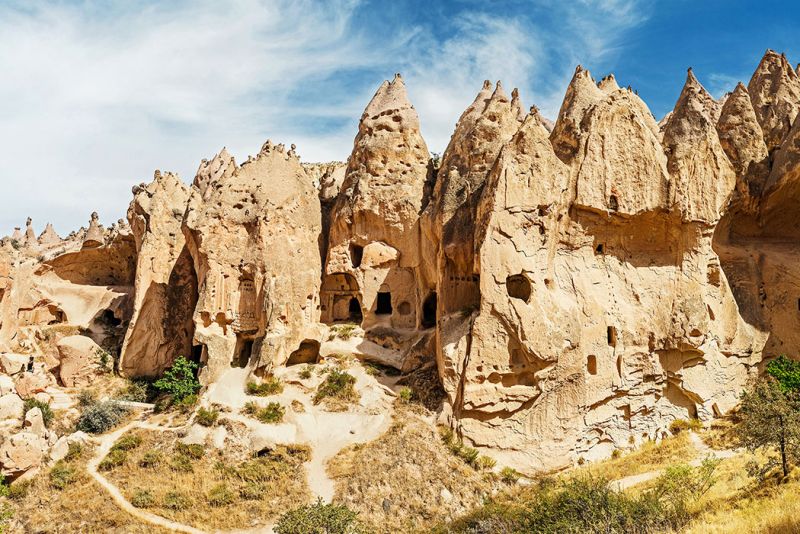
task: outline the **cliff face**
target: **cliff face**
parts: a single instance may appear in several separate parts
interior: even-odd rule
[[[314,329],[319,317],[318,305],[321,265],[319,246],[321,211],[317,192],[293,152],[267,142],[258,156],[237,167],[231,158],[220,156],[211,161],[221,161],[209,180],[196,178],[183,221],[183,230],[198,280],[199,294],[194,314],[194,343],[200,350],[196,356],[204,366],[200,377],[204,383],[214,382],[225,368],[232,366],[248,367],[259,373],[284,363],[306,338],[318,344],[319,333]],[[202,175],[206,169],[205,163],[197,174]]]
[[[121,223],[106,231],[94,216],[88,228],[61,240],[50,227],[36,240],[31,224],[5,241],[0,253],[0,350],[28,350],[14,335],[57,324],[86,325],[99,343],[104,340],[99,318],[125,332],[120,369],[126,375],[157,375],[182,353],[202,363],[201,380],[210,385],[233,365],[263,375],[278,366],[313,360],[328,337],[326,324],[358,323],[388,362],[405,371],[435,365],[447,397],[441,417],[465,439],[505,463],[530,472],[558,469],[583,459],[596,459],[666,434],[673,419],[696,417],[706,422],[731,410],[748,379],[758,373],[765,358],[799,352],[800,236],[800,79],[785,57],[768,50],[749,83],[716,102],[690,70],[674,109],[658,124],[641,98],[608,75],[597,84],[588,71],[578,66],[554,125],[533,109],[524,113],[518,93],[487,82],[460,118],[441,162],[431,160],[402,77],[383,83],[365,109],[347,164],[301,164],[294,151],[268,143],[240,167],[226,150],[202,163],[190,188],[168,173],[136,188],[128,214],[130,228]]]

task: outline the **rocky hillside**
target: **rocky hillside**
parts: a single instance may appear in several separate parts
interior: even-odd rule
[[[517,92],[486,82],[461,116],[442,158],[431,158],[401,75],[382,83],[362,114],[352,153],[346,163],[302,164],[295,148],[269,142],[240,165],[226,149],[201,163],[191,187],[170,173],[156,171],[152,183],[135,185],[127,219],[104,229],[94,213],[88,226],[63,239],[49,226],[37,237],[30,220],[0,246],[0,473],[15,478],[65,453],[68,437],[40,424],[37,413],[24,407],[31,400],[67,409],[79,388],[92,385],[106,368],[126,377],[158,377],[182,355],[198,364],[200,384],[210,390],[235,367],[250,381],[286,372],[285,368],[319,361],[323,353],[342,352],[408,373],[432,368],[445,395],[437,417],[464,442],[500,463],[530,474],[557,470],[668,436],[673,420],[696,418],[707,424],[734,409],[743,386],[775,355],[800,355],[800,120],[800,76],[783,55],[768,50],[748,83],[715,101],[690,70],[673,111],[659,122],[633,89],[620,87],[612,75],[597,81],[582,66],[576,69],[554,124],[532,107],[526,113]],[[331,335],[341,329],[357,331],[355,337]]]

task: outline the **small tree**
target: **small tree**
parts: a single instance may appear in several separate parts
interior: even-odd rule
[[[800,398],[797,393],[786,389],[778,379],[768,375],[756,382],[751,390],[742,393],[740,414],[742,421],[737,428],[737,434],[741,443],[750,450],[776,448],[780,455],[780,461],[784,477],[788,475],[790,461],[796,459],[800,450]],[[771,462],[765,470],[771,467]]]
[[[201,386],[194,373],[198,367],[197,363],[187,360],[184,356],[179,356],[170,368],[166,371],[162,377],[153,384],[156,389],[171,394],[175,401],[180,401],[189,396],[197,393]]]
[[[789,359],[782,355],[769,363],[766,368],[766,372],[778,381],[783,392],[787,393],[791,392],[800,393],[800,362]]]

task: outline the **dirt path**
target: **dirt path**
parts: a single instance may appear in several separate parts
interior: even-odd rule
[[[693,460],[687,463],[694,467],[701,465],[704,460],[709,457],[717,459],[726,459],[735,456],[739,451],[733,449],[717,450],[711,448],[703,442],[699,435],[691,431],[689,437],[698,454]],[[664,469],[659,469],[622,478],[609,483],[609,487],[616,490],[624,490],[656,478],[664,472]]]
[[[99,473],[97,469],[98,465],[108,453],[115,442],[125,433],[135,428],[162,431],[170,429],[138,421],[134,421],[111,433],[103,436],[99,440],[99,444],[92,459],[87,464],[87,471],[109,494],[117,505],[126,512],[144,522],[178,532],[183,532],[191,534],[206,534],[201,530],[166,519],[160,516],[144,511],[133,506],[124,496],[118,488]]]

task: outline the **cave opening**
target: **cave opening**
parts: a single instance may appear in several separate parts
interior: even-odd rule
[[[529,302],[532,290],[530,281],[524,274],[520,274],[516,275],[507,276],[506,283],[507,292],[510,297],[521,300],[525,302]]]
[[[422,308],[422,319],[421,324],[423,328],[431,328],[436,325],[437,307],[437,293],[434,291],[429,294],[424,300]]]
[[[609,199],[609,206],[612,211],[618,211],[619,207],[619,204],[618,199],[616,195],[611,195]]]
[[[616,347],[617,343],[617,332],[616,327],[612,326],[607,326],[607,339],[608,345],[613,346],[611,347]]]
[[[361,264],[363,257],[363,246],[351,243],[349,249],[350,247],[350,253],[351,263],[354,268],[359,268]]]
[[[589,355],[587,359],[587,370],[590,375],[596,375],[597,373],[597,359],[595,355]]]
[[[349,301],[348,307],[349,315],[349,320],[360,324],[363,318],[362,310],[359,302],[356,297],[352,297]]]
[[[389,315],[392,313],[391,292],[378,292],[377,294],[376,315]]]
[[[231,367],[245,368],[248,364],[253,350],[253,339],[245,339],[239,338],[237,341],[237,348],[235,352],[234,358],[231,363]]]

